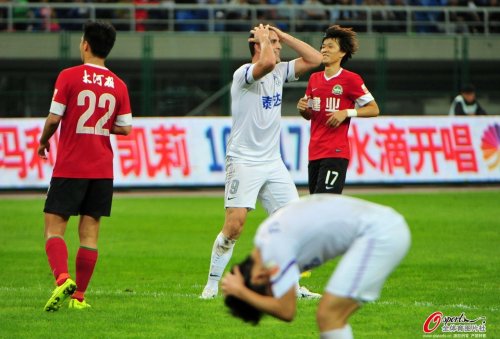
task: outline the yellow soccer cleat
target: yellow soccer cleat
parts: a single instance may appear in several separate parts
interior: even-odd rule
[[[307,271],[305,271],[301,273],[300,278],[309,278],[311,275],[311,271],[309,270]]]
[[[63,284],[55,288],[50,298],[47,302],[44,308],[45,311],[57,311],[65,300],[74,293],[77,287],[75,282],[71,279],[68,278]]]
[[[80,302],[78,299],[71,299],[69,303],[69,308],[72,309],[78,309],[78,310],[91,308],[91,305],[89,304],[84,300]]]

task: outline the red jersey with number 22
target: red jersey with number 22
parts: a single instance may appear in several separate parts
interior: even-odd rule
[[[101,178],[106,179],[113,178],[113,153],[110,141],[110,130],[114,124],[120,126],[131,126],[131,112],[129,96],[125,83],[112,72],[106,68],[90,64],[82,65],[65,69],[58,76],[50,109],[50,113],[62,116],[57,158],[52,177],[77,178]]]
[[[348,131],[350,123],[350,118],[348,118],[339,126],[335,128],[326,125],[328,118],[327,113],[348,109],[353,109],[357,106],[363,106],[374,99],[366,87],[361,77],[356,73],[341,69],[337,74],[328,79],[325,76],[324,71],[313,73],[310,77],[306,91],[306,96],[309,98],[308,105],[312,112],[311,119],[311,134],[309,146],[309,161],[327,158],[341,158],[350,159],[350,150],[348,138]]]

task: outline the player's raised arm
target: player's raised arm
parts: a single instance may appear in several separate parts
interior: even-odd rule
[[[295,60],[295,75],[298,77],[308,71],[320,65],[322,60],[322,55],[318,50],[301,40],[296,38],[289,34],[282,31],[276,27],[270,26],[269,28],[277,34],[281,42],[287,45],[295,51],[300,57]]]
[[[253,75],[254,79],[259,79],[261,78],[273,70],[277,62],[274,50],[275,44],[280,42],[277,38],[269,36],[269,25],[264,26],[263,24],[260,24],[251,30],[252,36],[247,40],[251,43],[255,43],[255,53],[252,61],[256,60],[253,70]],[[276,40],[274,42],[270,39]]]

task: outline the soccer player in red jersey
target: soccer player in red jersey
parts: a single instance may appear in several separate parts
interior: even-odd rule
[[[358,44],[356,33],[350,28],[333,25],[327,29],[321,45],[322,62],[325,67],[324,71],[313,73],[310,77],[304,98],[300,99],[297,105],[300,114],[306,119],[311,121],[311,134],[309,148],[308,180],[310,193],[332,193],[341,194],[344,187],[350,155],[348,133],[351,117],[376,117],[379,113],[379,109],[375,100],[364,84],[362,78],[357,74],[342,68],[358,49]]]
[[[61,124],[56,161],[45,204],[45,226],[46,252],[57,286],[45,306],[45,311],[57,311],[67,297],[71,296],[69,308],[82,309],[91,307],[83,298],[91,277],[98,257],[97,244],[101,216],[110,216],[113,191],[113,153],[110,141],[110,134],[128,135],[131,130],[132,117],[129,96],[125,83],[105,66],[105,60],[112,48],[116,38],[116,31],[112,25],[101,22],[89,22],[84,25],[84,32],[79,46],[83,65],[65,69],[58,75],[48,117],[45,123],[38,150],[39,157],[46,159],[46,152],[50,151],[49,140]],[[80,215],[78,230],[80,242],[80,246],[76,256],[76,283],[70,277],[68,270],[68,252],[64,237],[70,215]]]

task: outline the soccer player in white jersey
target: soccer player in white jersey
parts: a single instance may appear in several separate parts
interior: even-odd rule
[[[322,338],[348,339],[353,337],[351,328],[347,321],[352,314],[364,303],[378,299],[383,285],[389,275],[396,267],[407,253],[411,242],[409,229],[403,217],[391,208],[355,198],[339,195],[320,194],[308,196],[288,205],[265,220],[258,229],[254,241],[254,248],[250,256],[225,275],[221,284],[226,304],[231,310],[232,314],[256,325],[264,312],[284,321],[293,321],[296,309],[296,291],[295,286],[302,272],[321,265],[327,261],[343,255],[327,284],[317,311],[317,321]]]
[[[231,90],[233,124],[227,147],[225,195],[225,220],[222,230],[216,238],[212,250],[208,281],[200,298],[207,299],[214,298],[218,292],[218,284],[231,257],[234,245],[241,233],[249,210],[254,210],[258,198],[266,210],[270,214],[292,201],[299,199],[294,183],[281,158],[280,149],[280,124],[283,83],[297,80],[299,76],[320,65],[322,57],[320,53],[311,46],[272,26],[260,24],[252,30],[248,40],[252,57],[251,63],[244,64],[234,72]],[[296,52],[300,57],[289,62],[282,62],[280,56],[282,44],[286,44]]]

